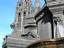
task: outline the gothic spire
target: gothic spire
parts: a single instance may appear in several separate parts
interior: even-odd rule
[[[20,6],[22,5],[22,0],[17,0],[17,5]]]
[[[36,7],[40,7],[40,0],[35,0],[36,2]]]
[[[40,0],[34,0],[36,1],[35,6],[35,12],[37,12],[40,8]]]
[[[23,0],[23,4],[24,6],[27,5],[31,5],[32,1],[31,3],[31,0]]]

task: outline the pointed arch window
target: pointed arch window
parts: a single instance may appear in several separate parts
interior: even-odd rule
[[[21,27],[21,12],[19,12],[18,15],[18,21],[17,28],[20,29]]]
[[[21,21],[21,12],[19,12],[18,15],[18,21]]]
[[[19,0],[18,2],[20,7],[22,4],[22,0]]]
[[[30,12],[28,12],[28,15],[30,15]]]
[[[21,12],[20,11],[18,15],[21,16]]]
[[[63,16],[64,14],[64,9],[63,11]]]
[[[25,10],[23,14],[24,14],[25,17],[26,15],[26,11]]]
[[[21,6],[21,3],[19,3],[19,6]]]

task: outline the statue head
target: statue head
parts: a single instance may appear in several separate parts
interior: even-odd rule
[[[61,21],[60,17],[54,17],[53,20],[54,18],[54,22],[57,26],[57,22],[59,22],[61,25],[62,19]]]

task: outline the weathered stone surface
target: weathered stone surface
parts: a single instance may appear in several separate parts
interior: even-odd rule
[[[64,37],[62,40],[60,37],[60,40],[56,40],[54,39],[46,41],[43,41],[41,40],[28,46],[27,48],[64,48]]]
[[[46,2],[44,5],[44,6],[41,11],[40,7],[40,3],[38,2],[41,0],[36,0],[35,7],[35,9],[32,8],[32,4],[31,0],[22,0],[22,3],[21,0],[18,0],[18,2],[16,8],[16,15],[15,20],[11,26],[13,29],[13,30],[12,34],[9,35],[5,37],[4,42],[3,48],[7,47],[10,48],[15,48],[13,47],[18,48],[25,48],[30,44],[37,41],[38,40],[42,39],[43,40],[49,40],[49,41],[38,42],[38,44],[31,47],[35,47],[35,46],[39,48],[41,47],[42,48],[42,47],[45,48],[57,48],[55,47],[61,48],[62,47],[63,48],[64,46],[63,47],[64,44],[59,44],[62,42],[64,42],[64,41],[62,41],[58,39],[59,41],[56,40],[52,41],[48,39],[52,39],[51,38],[57,39],[56,35],[55,37],[56,33],[55,35],[56,32],[54,32],[55,30],[54,31],[55,27],[57,27],[54,21],[55,21],[55,18],[59,18],[63,21],[60,22],[58,22],[64,26],[64,0],[45,0]],[[59,43],[57,46],[57,41]],[[60,35],[59,39],[61,37]],[[45,46],[42,46],[43,45]]]

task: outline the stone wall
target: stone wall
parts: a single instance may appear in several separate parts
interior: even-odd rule
[[[59,39],[61,40],[56,40],[50,41],[52,40],[48,41],[40,41],[33,44],[27,47],[28,48],[64,48],[64,39]]]

